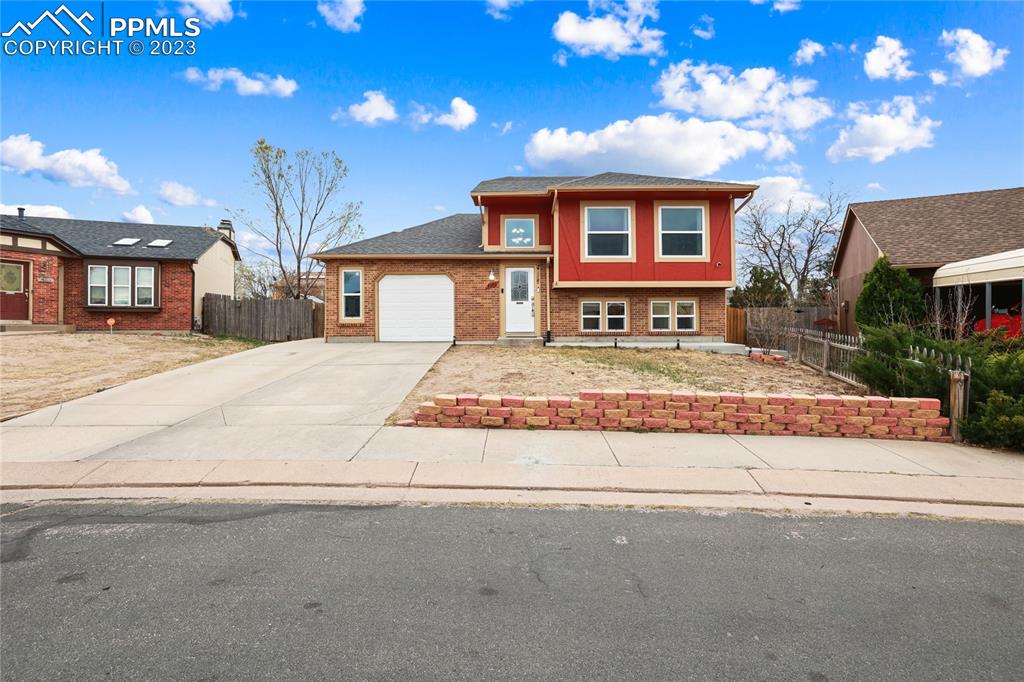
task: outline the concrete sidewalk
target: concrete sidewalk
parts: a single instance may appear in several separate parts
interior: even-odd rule
[[[781,511],[824,509],[882,513],[907,513],[1024,522],[1024,482],[1019,478],[980,477],[826,471],[723,468],[636,467],[388,461],[233,461],[148,461],[6,462],[0,465],[0,484],[5,502],[60,498],[153,497],[234,499],[258,490],[268,499],[335,499],[366,502],[532,503],[552,503],[741,508]]]

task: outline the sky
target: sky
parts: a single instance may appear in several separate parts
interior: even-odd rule
[[[1024,186],[1024,3],[818,2],[783,0],[714,3],[598,0],[588,4],[513,0],[441,2],[269,2],[210,0],[99,3],[67,0],[68,14],[92,13],[94,29],[115,16],[199,21],[194,54],[158,55],[9,54],[7,42],[27,39],[20,30],[6,38],[0,68],[0,203],[5,213],[23,205],[36,215],[180,224],[214,224],[242,209],[259,218],[262,205],[251,180],[251,147],[259,137],[287,149],[334,150],[350,168],[342,199],[363,202],[362,223],[367,237],[473,209],[469,192],[479,180],[506,175],[587,174],[609,170],[759,183],[759,196],[774,202],[810,202],[831,184],[861,201]],[[62,3],[4,1],[0,6],[3,33]],[[32,40],[66,38],[46,20],[33,29]],[[242,246],[259,247],[255,237],[241,232]]]

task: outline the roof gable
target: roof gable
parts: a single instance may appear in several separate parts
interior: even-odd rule
[[[1024,188],[1005,189],[850,204],[849,211],[859,220],[873,240],[895,266],[942,264],[1024,247]]]

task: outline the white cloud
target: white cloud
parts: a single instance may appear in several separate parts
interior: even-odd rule
[[[418,128],[429,123],[433,119],[433,115],[424,105],[414,102],[410,103],[411,110],[409,116],[409,118],[412,123],[413,127]]]
[[[163,181],[160,186],[158,196],[166,203],[176,206],[215,206],[217,202],[212,199],[202,197],[200,193],[193,188],[174,181]]]
[[[18,215],[18,208],[24,208],[27,216],[54,218],[70,218],[74,217],[63,207],[52,205],[20,204],[16,205],[0,204],[0,213],[10,215]]]
[[[659,56],[664,54],[663,31],[645,26],[646,20],[656,21],[658,17],[657,0],[589,0],[589,16],[585,19],[573,12],[567,11],[560,14],[552,29],[555,39],[582,57],[599,55],[611,60],[630,55],[648,55]]]
[[[931,81],[933,85],[945,85],[948,81],[948,75],[944,72],[940,70],[931,70],[928,74]]]
[[[433,117],[433,122],[438,125],[448,126],[454,130],[459,131],[466,129],[476,121],[478,116],[475,108],[462,97],[456,97],[451,100],[449,113],[438,115]]]
[[[134,208],[121,214],[123,222],[143,224],[152,224],[155,222],[152,214],[144,205],[140,204]]]
[[[272,77],[266,74],[256,72],[249,76],[245,75],[240,69],[234,67],[224,68],[211,68],[205,72],[195,67],[188,67],[183,73],[185,80],[191,83],[201,84],[206,90],[219,91],[225,82],[233,83],[237,94],[243,96],[263,95],[281,97],[290,97],[298,88],[297,82],[279,75]]]
[[[503,123],[492,122],[491,125],[496,131],[497,129],[499,135],[503,136],[512,130],[514,125],[513,121],[510,120]]]
[[[0,165],[5,170],[23,175],[36,172],[51,180],[64,183],[72,187],[100,187],[122,195],[134,193],[129,181],[119,175],[117,164],[103,156],[99,148],[83,150],[72,148],[61,150],[48,155],[44,153],[44,145],[27,134],[9,136],[0,143]]]
[[[782,13],[796,10],[800,8],[800,0],[774,0],[772,6],[772,10]],[[765,4],[770,0],[751,0],[751,4],[760,5]]]
[[[826,51],[825,47],[821,44],[806,38],[801,40],[799,48],[792,57],[794,64],[798,65],[811,64],[819,56],[825,55]]]
[[[769,127],[777,130],[788,129],[805,130],[833,114],[827,100],[806,96],[818,86],[816,80],[794,77],[788,81],[773,68],[748,68],[736,76],[728,66],[703,63],[695,64],[688,59],[664,69],[655,87],[662,97],[660,104],[665,107],[716,118],[745,119],[753,127]]]
[[[706,14],[700,17],[700,23],[691,26],[692,33],[699,38],[706,40],[710,40],[715,37],[714,18]]]
[[[495,19],[505,21],[509,19],[508,11],[513,8],[523,4],[524,0],[486,0],[486,13]]]
[[[591,132],[544,128],[535,132],[526,146],[524,155],[531,166],[541,169],[588,173],[609,169],[686,176],[705,176],[716,172],[724,165],[754,151],[763,152],[767,158],[777,158],[792,150],[792,145],[784,135],[741,128],[728,121],[706,121],[696,118],[681,120],[672,112],[658,116],[646,115],[630,120],[620,120]]]
[[[372,126],[382,121],[394,121],[399,117],[392,101],[388,100],[383,91],[367,91],[362,94],[365,98],[363,102],[350,105],[347,110],[349,117],[363,124]],[[333,121],[339,118],[340,111],[331,116]]]
[[[361,28],[360,20],[366,9],[364,0],[318,0],[316,9],[330,27],[342,32],[359,32]]]
[[[999,69],[1003,66],[1010,51],[1006,48],[996,48],[995,43],[987,40],[982,36],[972,30],[964,28],[959,28],[952,31],[943,31],[940,37],[939,44],[945,47],[952,47],[953,51],[946,53],[946,59],[955,65],[957,75],[960,79],[980,77]]]
[[[779,173],[784,174],[799,176],[803,175],[803,166],[795,161],[792,161],[787,163],[774,166],[775,171]]]
[[[179,3],[179,10],[182,15],[188,17],[198,16],[206,24],[211,26],[220,23],[228,23],[235,17],[230,0],[187,0]]]
[[[866,158],[872,163],[877,163],[895,154],[908,152],[916,148],[931,147],[934,139],[934,130],[942,123],[919,115],[913,97],[897,96],[891,101],[882,102],[876,112],[871,112],[864,102],[849,105],[848,116],[853,122],[840,132],[839,136],[827,151],[827,157],[834,162],[847,159]]]
[[[868,191],[885,191],[885,189],[880,183],[876,182],[871,182],[866,185],[865,188]]]
[[[441,213],[445,213],[448,209],[443,205],[437,204],[432,207],[435,212]]]
[[[914,77],[918,74],[911,70],[909,58],[911,51],[903,46],[900,40],[882,35],[876,37],[875,47],[866,53],[863,65],[864,70],[868,77],[873,80],[893,78],[898,81]]]
[[[755,180],[745,181],[759,186],[754,198],[759,201],[767,201],[770,205],[770,210],[777,213],[784,213],[790,205],[796,210],[800,210],[806,207],[815,208],[820,208],[824,204],[802,177],[781,175],[761,177]]]

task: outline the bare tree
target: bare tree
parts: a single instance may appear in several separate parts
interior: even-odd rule
[[[313,254],[356,239],[363,233],[360,222],[361,202],[341,202],[339,196],[349,169],[335,152],[315,152],[305,149],[290,155],[285,149],[273,146],[261,137],[252,148],[253,160],[252,174],[255,186],[263,198],[268,217],[265,221],[253,218],[243,211],[234,213],[237,219],[269,244],[270,253],[249,249],[254,254],[270,261],[276,267],[276,277],[287,298],[305,299],[323,271],[323,264],[311,258]]]
[[[786,348],[786,341],[791,329],[796,325],[796,316],[791,306],[787,304],[779,306],[776,297],[764,292],[755,292],[751,297],[749,305],[746,309],[746,325],[751,346],[760,348],[765,354]]]
[[[934,289],[930,296],[928,315],[928,320],[937,338],[948,338],[958,341],[962,340],[972,333],[972,325],[974,314],[974,308],[977,298],[969,286],[958,285],[947,289],[943,288]]]
[[[832,251],[841,230],[841,220],[848,198],[848,193],[837,191],[831,183],[828,190],[817,199],[804,202],[789,200],[784,211],[779,213],[772,202],[765,200],[751,202],[741,216],[741,225],[738,241],[745,249],[740,261],[747,271],[757,266],[772,273],[786,290],[791,301],[796,304],[822,298],[821,292],[823,273],[827,273],[831,263]]]
[[[276,265],[272,261],[263,259],[236,263],[236,294],[237,298],[258,299],[267,299],[272,298],[274,284],[278,277]]]

